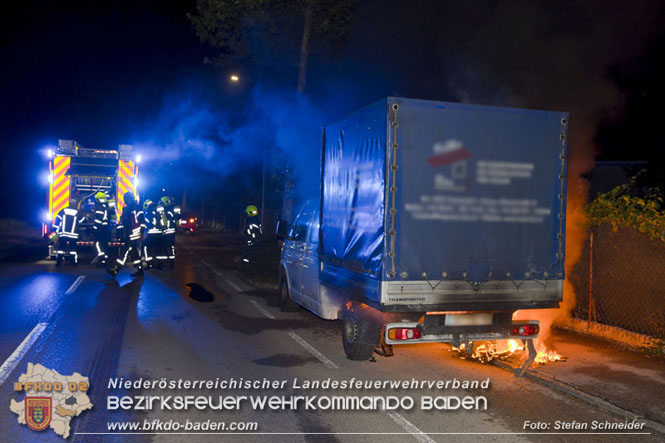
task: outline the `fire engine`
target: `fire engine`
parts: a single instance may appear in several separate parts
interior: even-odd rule
[[[131,145],[119,145],[117,150],[83,148],[74,140],[59,140],[57,147],[48,151],[49,189],[47,200],[48,210],[42,228],[43,237],[48,240],[49,235],[53,230],[53,224],[58,213],[72,204],[85,215],[85,220],[79,226],[79,246],[94,246],[94,238],[92,232],[94,200],[95,192],[104,191],[116,202],[116,221],[121,216],[124,205],[124,194],[132,191],[137,201],[138,171],[139,155],[134,152]],[[54,245],[49,240],[49,257],[55,258]],[[111,246],[120,246],[113,229]]]

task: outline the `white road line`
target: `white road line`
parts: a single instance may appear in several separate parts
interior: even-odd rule
[[[67,295],[74,293],[76,290],[78,288],[85,278],[85,277],[86,276],[82,275],[76,279],[65,293]]]
[[[318,359],[324,364],[328,367],[332,369],[340,369],[337,365],[316,349],[296,333],[294,332],[288,332],[287,334],[294,340]],[[275,317],[254,299],[248,300],[254,305],[256,309],[260,311],[264,316],[271,319],[275,319]]]
[[[48,325],[48,323],[38,323],[3,364],[0,368],[0,385],[2,385],[30,348],[36,341],[44,330]]]
[[[240,287],[230,280],[229,279],[225,279],[226,283],[228,283],[232,288],[238,292],[243,292],[243,291]]]
[[[259,311],[265,316],[270,319],[276,319],[269,311],[262,306],[254,299],[250,299],[249,302]]]
[[[232,287],[235,291],[240,292],[242,293],[243,291],[239,286],[232,281],[224,277],[224,275],[218,270],[212,267],[209,263],[202,259],[198,257],[197,257],[203,264],[212,270],[215,274],[224,279],[227,284]]]
[[[211,266],[208,262],[198,257],[196,257],[199,261],[209,268],[216,274],[221,277],[223,277],[223,274],[219,271]]]
[[[389,417],[403,429],[411,435],[417,440],[422,443],[437,443],[432,439],[426,434],[421,431],[414,425],[401,415],[396,412],[392,411],[384,411]]]
[[[297,333],[293,332],[286,333],[294,340],[313,355],[323,363],[329,368],[334,369],[339,369],[339,367],[333,362],[304,340]]]

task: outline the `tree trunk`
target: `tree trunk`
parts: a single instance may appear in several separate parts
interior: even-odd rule
[[[300,50],[300,55],[298,77],[298,83],[297,88],[298,92],[303,92],[306,85],[306,75],[309,52],[309,41],[312,25],[312,15],[313,15],[311,6],[307,5],[304,8],[304,20],[303,31]]]

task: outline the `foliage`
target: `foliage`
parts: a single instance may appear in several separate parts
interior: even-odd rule
[[[596,226],[606,222],[611,224],[613,231],[617,231],[619,227],[630,227],[649,236],[653,240],[659,240],[665,242],[665,210],[662,195],[660,188],[638,186],[640,173],[629,184],[621,185],[606,193],[600,194],[589,204],[585,208],[585,214],[591,226]]]
[[[200,40],[217,48],[219,53],[214,62],[222,66],[237,60],[247,58],[255,59],[269,58],[283,51],[295,56],[290,59],[299,60],[300,68],[298,86],[299,91],[303,90],[305,82],[304,77],[311,46],[317,43],[330,50],[340,45],[345,39],[353,7],[357,0],[197,0],[196,14],[188,15]],[[269,50],[257,50],[256,43],[257,39],[270,46]]]

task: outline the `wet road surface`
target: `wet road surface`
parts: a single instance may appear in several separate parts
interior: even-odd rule
[[[556,421],[572,423],[613,422],[624,419],[490,365],[483,365],[460,359],[445,345],[423,345],[395,348],[395,357],[359,362],[346,359],[342,348],[338,322],[321,320],[305,310],[289,313],[280,311],[278,292],[252,288],[240,280],[233,270],[234,244],[223,237],[204,234],[193,238],[178,238],[179,254],[175,271],[149,271],[143,278],[131,279],[128,267],[114,280],[101,269],[88,265],[55,267],[52,261],[0,265],[0,363],[8,361],[29,335],[30,339],[16,365],[7,370],[0,388],[0,442],[63,441],[50,429],[37,434],[16,422],[16,415],[9,410],[9,399],[21,400],[23,394],[13,393],[13,384],[31,361],[67,375],[77,372],[90,378],[89,396],[95,407],[72,420],[72,441],[338,441],[586,441],[663,441],[665,436],[644,429],[652,435],[587,435],[575,433],[551,435],[533,433],[548,431],[525,429],[525,422],[550,424],[550,433]],[[248,405],[234,411],[187,410],[107,411],[107,396],[112,395],[195,395],[379,395],[412,396],[418,405],[411,410],[376,411],[257,411]],[[158,434],[107,435],[109,422],[150,422],[154,420],[169,421],[257,422],[259,435],[180,435],[163,431]],[[299,387],[307,380],[328,380],[489,380],[489,389],[310,390]],[[109,390],[109,379],[116,377],[132,380],[226,380],[231,379],[285,381],[284,389],[204,390]],[[429,395],[486,396],[487,410],[424,411],[419,408],[420,397]]]

